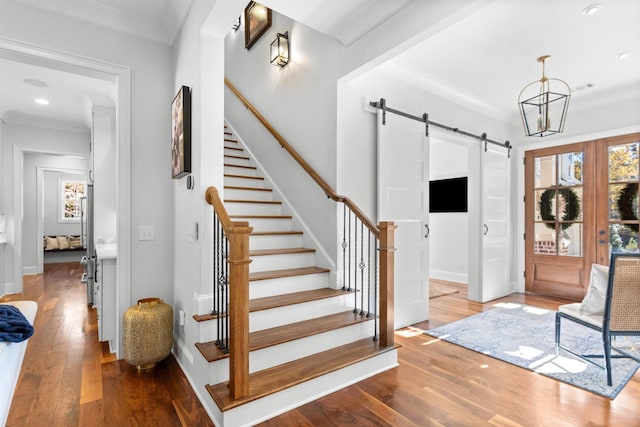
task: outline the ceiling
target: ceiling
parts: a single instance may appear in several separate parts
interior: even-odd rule
[[[544,54],[552,55],[546,66],[546,76],[564,79],[572,89],[571,110],[586,108],[593,103],[628,98],[640,99],[640,0],[474,0],[468,13],[380,67],[381,71],[390,73],[427,91],[508,122],[518,122],[517,98],[522,86],[541,77],[541,66],[535,59]],[[107,102],[112,96],[113,84],[99,79],[64,72],[10,58],[0,52],[0,118],[14,115],[46,117],[50,120],[85,122],[87,100]],[[193,0],[13,0],[25,4],[171,46]],[[265,5],[336,39],[348,46],[409,4],[412,0],[264,0]],[[597,14],[586,15],[581,12],[596,1],[601,7]],[[45,108],[32,102],[35,96],[50,97],[50,104]],[[34,79],[47,83],[46,88],[29,85],[24,79]],[[631,52],[624,60],[617,57],[624,52]]]

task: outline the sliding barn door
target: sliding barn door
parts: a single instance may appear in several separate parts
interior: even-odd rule
[[[384,113],[378,109],[377,143],[378,153],[378,221],[394,221],[397,226],[395,241],[396,246],[395,261],[395,304],[394,315],[395,327],[399,328],[428,319],[429,299],[429,268],[428,264],[429,204],[428,194],[429,176],[429,147],[425,123],[389,113],[383,120]]]
[[[485,302],[511,294],[510,277],[510,197],[510,166],[509,149],[492,144],[487,144],[481,151],[481,186],[482,196],[481,200],[482,224],[482,255],[481,259],[482,279],[480,301]]]

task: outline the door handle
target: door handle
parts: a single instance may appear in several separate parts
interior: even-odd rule
[[[427,233],[423,236],[427,239],[430,233],[429,225],[427,224],[425,224],[426,232]]]
[[[484,226],[484,230],[483,235],[486,236],[488,232],[488,230],[489,230],[487,225],[486,224],[482,225]]]

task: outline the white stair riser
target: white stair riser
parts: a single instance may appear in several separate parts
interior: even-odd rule
[[[250,332],[262,330],[284,325],[309,319],[342,312],[353,307],[352,302],[353,293],[345,293],[344,295],[313,301],[265,310],[250,312]],[[198,342],[207,342],[217,340],[217,319],[213,319],[208,321],[198,322],[199,334]]]
[[[235,426],[252,426],[300,406],[370,377],[398,366],[397,355],[397,350],[391,350],[374,357],[370,358],[320,377],[270,395],[222,413],[212,404],[215,408],[212,412],[217,425],[222,427]]]
[[[369,337],[373,338],[374,324],[373,320],[368,322],[364,322],[304,338],[259,350],[250,353],[250,371],[253,372],[262,370],[317,353],[328,350],[334,347],[350,343],[365,338]]]
[[[317,273],[299,276],[278,278],[254,281],[250,281],[249,290],[249,295],[250,299],[286,294],[287,293],[311,290],[319,289],[328,287],[329,273]]]
[[[233,177],[224,177],[224,185],[231,186],[238,186],[256,188],[264,188],[264,180],[262,179],[243,178]],[[245,176],[245,174],[239,174]]]
[[[333,330],[323,333],[250,352],[249,359],[250,373],[262,370],[304,357],[365,338],[373,338],[374,322],[368,321]],[[229,380],[228,363],[228,358],[209,363],[209,384],[215,384]]]
[[[274,204],[266,203],[262,204],[258,203],[236,202],[231,202],[225,201],[225,207],[229,215],[281,215],[281,211],[282,207],[281,204]],[[225,194],[225,200],[229,200],[229,199]]]
[[[224,168],[224,174],[230,174],[237,175],[250,176],[254,177],[258,175],[257,174],[256,169],[246,168],[242,168],[229,165],[225,165]]]
[[[249,267],[249,272],[256,272],[306,267],[312,267],[315,263],[315,253],[311,252],[307,253],[283,254],[271,255],[251,256],[252,261]]]
[[[225,188],[225,192],[224,194],[226,199],[245,200],[250,200],[271,201],[273,198],[273,191],[254,190],[238,189],[229,188]]]
[[[284,234],[282,235],[250,235],[249,245],[251,250],[278,249],[297,247],[302,247],[302,234]]]
[[[254,312],[250,313],[250,332],[262,330],[319,317],[342,312],[351,308],[349,304],[352,294],[346,293],[344,295],[313,301]]]
[[[254,232],[271,231],[291,231],[291,218],[247,218]],[[291,246],[294,247],[300,247],[298,246]]]
[[[238,154],[232,154],[230,155],[234,157],[229,157],[225,155],[224,159],[224,163],[226,164],[230,164],[238,166],[252,166],[250,159],[246,158],[237,158],[240,157],[246,157],[240,153]]]

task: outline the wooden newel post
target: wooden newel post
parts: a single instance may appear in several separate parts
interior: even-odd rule
[[[229,272],[229,324],[230,328],[229,347],[229,363],[230,377],[229,384],[231,399],[237,399],[249,395],[249,262],[249,235],[253,229],[249,226],[249,222],[234,222],[232,229],[228,236],[230,252],[228,256]]]
[[[380,312],[379,316],[380,330],[380,346],[385,347],[394,345],[394,271],[395,245],[394,234],[397,227],[393,222],[380,222],[379,226],[380,256],[380,267],[379,276],[380,290]]]

